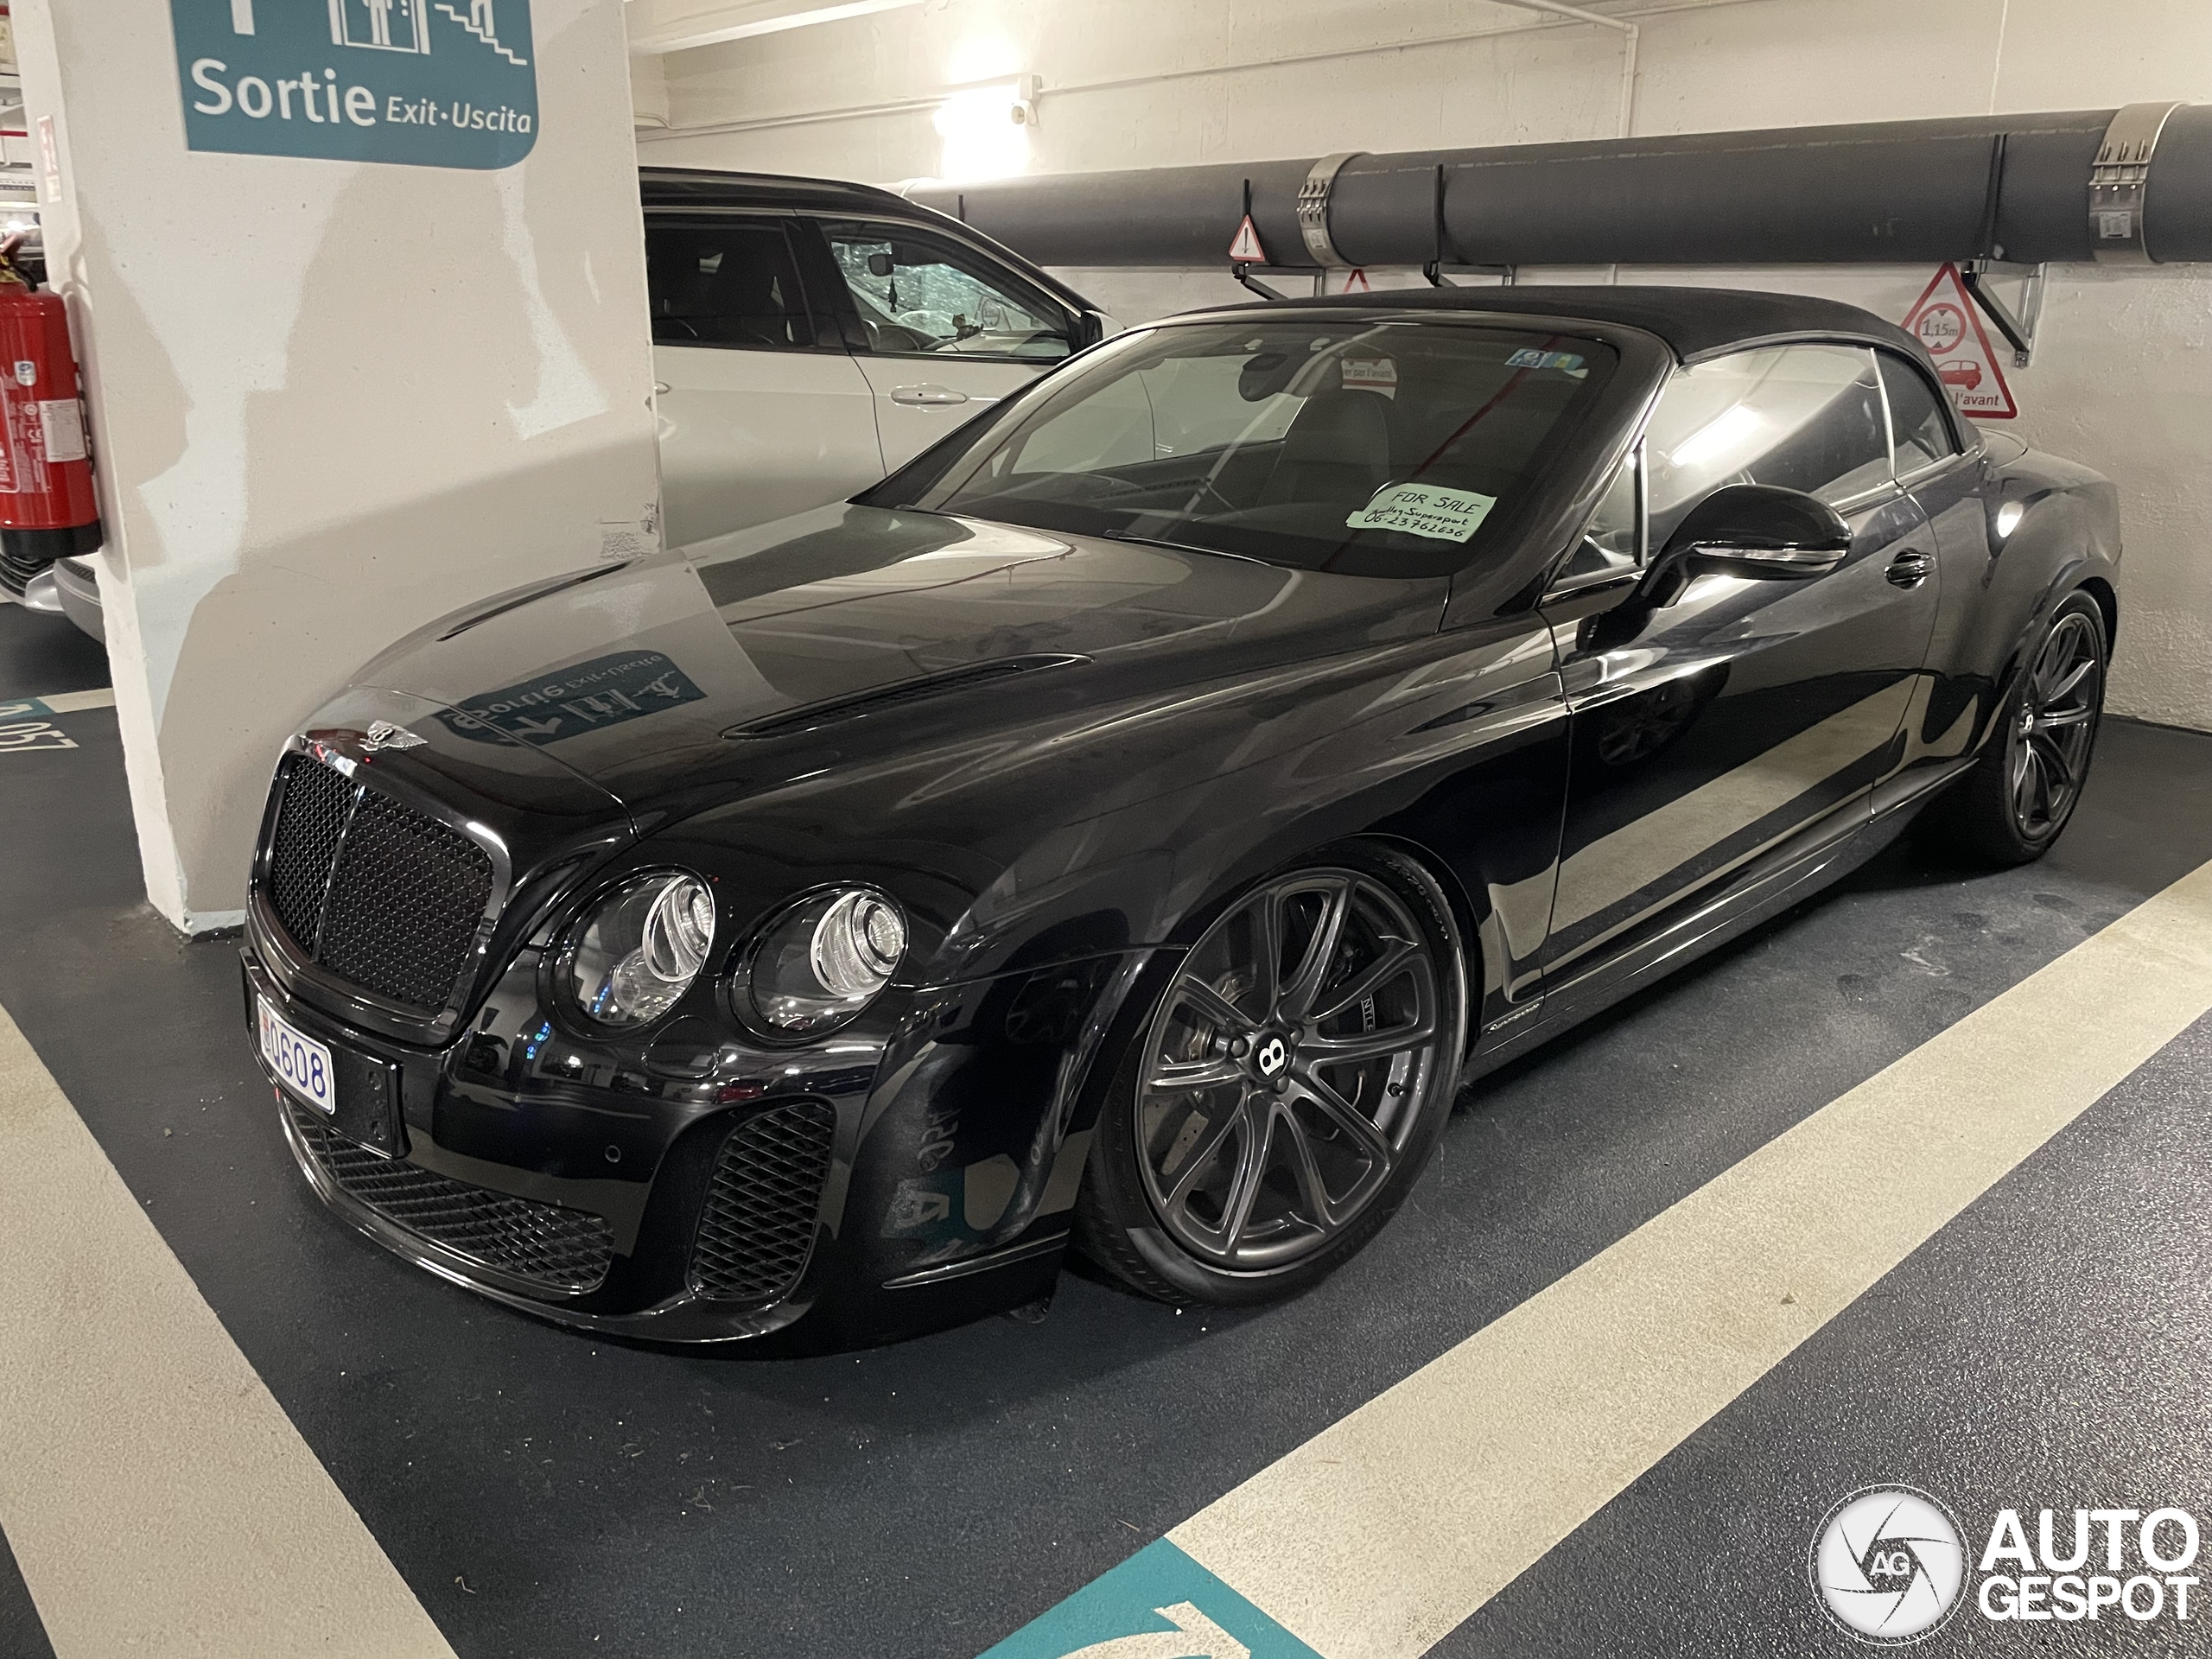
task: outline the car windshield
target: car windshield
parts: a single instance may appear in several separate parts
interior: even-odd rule
[[[1542,471],[1618,361],[1611,347],[1591,339],[1421,321],[1254,319],[1161,327],[1116,342],[1048,380],[980,430],[949,441],[861,499],[874,505],[916,507],[1045,529],[1227,552],[1300,568],[1427,575],[1456,569],[1482,552],[1485,531]]]

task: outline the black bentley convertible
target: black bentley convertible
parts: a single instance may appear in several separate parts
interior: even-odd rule
[[[245,968],[248,1008],[297,1160],[322,1198],[362,1231],[442,1276],[564,1324],[642,1338],[816,1346],[906,1334],[1040,1297],[1071,1243],[1136,1289],[1185,1303],[1249,1303],[1312,1286],[1385,1224],[1471,1078],[1845,874],[1921,812],[1963,848],[1999,861],[2033,859],[2063,831],[2089,766],[2117,614],[2115,493],[2096,474],[1964,425],[1915,340],[1854,308],[1763,294],[1623,288],[1389,293],[1194,314],[1094,347],[850,502],[671,554],[580,572],[447,619],[376,660],[291,743],[279,766],[254,868]]]

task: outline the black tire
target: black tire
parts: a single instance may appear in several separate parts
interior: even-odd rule
[[[1244,1306],[1274,1300],[1309,1289],[1363,1247],[1389,1218],[1427,1163],[1452,1109],[1469,1014],[1465,963],[1448,900],[1416,861],[1389,848],[1357,843],[1335,849],[1255,883],[1226,905],[1181,960],[1125,1045],[1103,1106],[1075,1216],[1075,1241],[1093,1261],[1136,1291],[1178,1305]]]
[[[2072,816],[2088,778],[2103,706],[2109,645],[2104,612],[2090,594],[2076,590],[2060,603],[2028,652],[1977,764],[1931,806],[1923,823],[1935,837],[1962,852],[1998,865],[2014,866],[2040,858],[2056,841]]]

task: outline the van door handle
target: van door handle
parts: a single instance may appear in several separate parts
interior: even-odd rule
[[[968,394],[940,384],[928,383],[893,387],[889,396],[895,404],[914,406],[957,405],[969,401]]]
[[[1885,571],[1885,578],[1891,584],[1902,588],[1914,588],[1922,584],[1934,570],[1934,561],[1927,553],[1917,550],[1906,550],[1895,556]]]

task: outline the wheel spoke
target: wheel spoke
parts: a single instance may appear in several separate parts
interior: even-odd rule
[[[1430,1039],[1435,1029],[1433,1020],[1425,1015],[1412,1022],[1340,1038],[1317,1037],[1306,1039],[1300,1047],[1300,1058],[1311,1065],[1344,1064],[1376,1058],[1397,1052]]]
[[[2072,766],[2057,742],[2041,733],[2031,734],[2029,742],[2035,751],[2044,771],[2050,789],[2063,789],[2069,786],[2073,781]]]
[[[1224,1206],[1221,1234],[1223,1254],[1233,1255],[1241,1242],[1266,1172],[1276,1113],[1270,1099],[1255,1096],[1247,1097],[1241,1115],[1247,1127],[1246,1145]]]
[[[2037,714],[2034,721],[2034,731],[2040,733],[2080,725],[2092,719],[2093,711],[2086,707],[2052,713]]]
[[[1179,981],[1174,994],[1178,1000],[1233,1034],[1246,1034],[1256,1028],[1257,1023],[1206,982],[1193,976]]]
[[[2073,693],[2095,668],[2096,661],[2094,655],[2085,656],[2064,677],[2053,686],[2042,701],[2045,706],[2063,701]],[[2078,711],[2084,718],[2087,715],[2088,709]]]
[[[1294,1071],[1294,1080],[1301,1094],[1354,1138],[1369,1155],[1387,1165],[1394,1156],[1393,1149],[1379,1128],[1309,1066],[1301,1065]]]
[[[1310,1136],[1294,1114],[1285,1113],[1280,1117],[1290,1146],[1292,1173],[1299,1188],[1309,1220],[1325,1230],[1338,1226],[1340,1217],[1336,1202],[1332,1198],[1320,1172]]]
[[[1280,995],[1281,937],[1279,897],[1273,888],[1266,888],[1258,896],[1254,929],[1254,946],[1258,971],[1255,982],[1255,1001],[1263,1012],[1273,1010]]]
[[[1320,1024],[1348,1012],[1351,1008],[1387,984],[1421,954],[1420,947],[1409,942],[1394,941],[1392,949],[1347,985],[1333,994],[1330,1006],[1315,1009],[1307,1018],[1311,1023]]]
[[[1217,1121],[1211,1122],[1179,1172],[1161,1172],[1173,1176],[1174,1183],[1166,1196],[1170,1209],[1180,1208],[1199,1176],[1208,1170],[1226,1139],[1248,1116],[1248,1100],[1241,1098],[1236,1109],[1223,1113]]]
[[[2015,765],[2012,794],[2016,817],[2023,827],[2026,826],[2033,811],[2033,783],[2041,766],[2031,744],[2024,741],[2019,744]]]
[[[1276,1004],[1283,1014],[1291,1020],[1306,1020],[1325,981],[1330,965],[1334,960],[1351,899],[1351,884],[1339,877],[1317,890],[1324,894],[1324,910],[1300,964],[1282,988]]]
[[[1188,1091],[1240,1083],[1245,1075],[1241,1063],[1224,1054],[1191,1061],[1159,1060],[1146,1081],[1147,1089],[1162,1092]]]
[[[2030,771],[2035,786],[2031,805],[2031,811],[2039,805],[2047,818],[2051,792],[2051,786],[2046,764],[2042,754],[2031,742],[2025,746],[2030,758]]]

